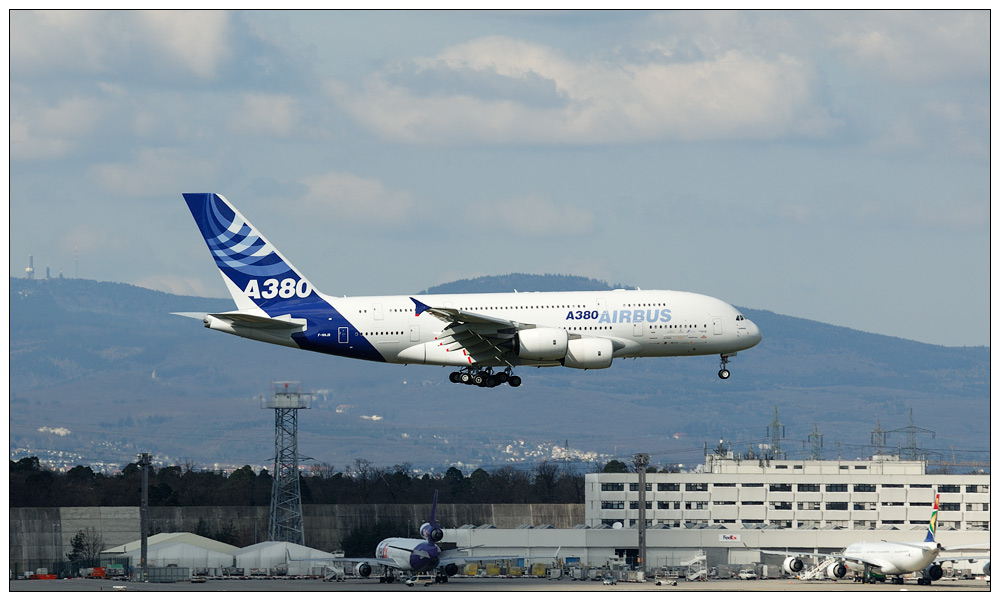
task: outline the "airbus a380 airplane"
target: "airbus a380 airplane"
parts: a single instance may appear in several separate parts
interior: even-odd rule
[[[848,567],[860,575],[860,580],[866,583],[875,582],[874,574],[893,577],[894,584],[903,584],[903,574],[918,573],[918,585],[928,585],[942,577],[943,571],[940,562],[989,560],[989,556],[969,557],[965,556],[939,557],[941,551],[957,551],[988,548],[988,544],[976,546],[956,547],[944,547],[935,540],[936,523],[939,506],[939,495],[935,495],[934,507],[929,522],[926,536],[923,542],[912,543],[883,541],[853,543],[839,553],[791,553],[774,550],[757,549],[760,553],[787,556],[782,565],[785,571],[795,573],[803,570],[804,564],[799,556],[809,556],[835,560],[826,569],[827,577],[843,578]],[[990,567],[988,562],[983,569],[989,574]]]
[[[179,314],[200,319],[208,328],[264,342],[346,357],[391,363],[454,366],[451,381],[490,387],[505,383],[517,387],[522,380],[511,372],[517,366],[561,366],[580,369],[609,368],[614,358],[720,355],[719,378],[729,378],[728,359],[760,342],[762,336],[757,326],[729,304],[715,298],[687,292],[630,290],[359,297],[339,298],[321,294],[221,195],[210,193],[183,194],[238,308],[232,312]]]

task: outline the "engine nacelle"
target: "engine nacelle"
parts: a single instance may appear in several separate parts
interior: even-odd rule
[[[942,567],[938,564],[930,564],[924,571],[924,576],[930,580],[935,581],[941,579],[943,575],[943,571]]]
[[[983,567],[983,571],[984,575],[989,576],[991,576],[991,573],[990,562],[987,562]]]
[[[827,577],[834,579],[838,579],[842,578],[846,575],[847,569],[845,564],[839,562],[829,565],[826,571]]]
[[[372,566],[365,562],[363,562],[357,565],[356,570],[359,576],[363,578],[367,578],[371,575],[372,571]]]
[[[435,542],[440,542],[443,538],[444,534],[441,528],[429,523],[424,523],[420,528],[420,534],[422,538]]]
[[[568,341],[567,352],[562,364],[566,367],[581,369],[602,369],[610,367],[613,359],[613,346],[611,340],[602,338],[583,338]]]
[[[444,566],[443,570],[447,577],[451,577],[456,575],[458,571],[458,567],[457,564],[452,563]]]
[[[788,573],[795,573],[799,572],[803,569],[804,565],[801,559],[797,557],[787,557],[784,561],[782,565],[784,571]]]
[[[518,331],[516,339],[517,356],[524,359],[544,361],[557,361],[562,359],[567,355],[568,341],[568,332],[562,329],[554,328],[535,328]]]

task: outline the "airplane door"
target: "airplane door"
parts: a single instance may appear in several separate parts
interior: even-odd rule
[[[410,342],[419,342],[420,338],[419,325],[410,325]]]
[[[721,317],[712,317],[713,331],[714,335],[723,335],[723,321]]]
[[[338,342],[342,344],[347,344],[349,341],[349,327],[338,327]]]
[[[644,328],[645,324],[644,322],[634,323],[633,330],[633,336],[639,338],[643,337],[644,333]]]
[[[383,311],[382,304],[378,303],[373,303],[373,314],[375,320],[383,320]]]

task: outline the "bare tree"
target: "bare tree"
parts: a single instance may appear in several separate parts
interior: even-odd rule
[[[71,541],[72,551],[66,556],[70,561],[76,564],[80,567],[92,567],[99,566],[101,553],[105,547],[102,535],[93,528],[88,527],[84,530],[78,531]]]

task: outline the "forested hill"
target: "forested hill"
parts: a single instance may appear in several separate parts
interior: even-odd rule
[[[790,456],[807,453],[806,440],[816,427],[825,437],[825,458],[868,456],[875,427],[889,431],[888,451],[905,444],[912,409],[917,444],[932,457],[974,461],[989,460],[989,349],[943,347],[863,332],[750,308],[742,310],[762,328],[764,342],[731,361],[732,379],[717,379],[718,357],[617,360],[608,370],[520,369],[525,385],[487,390],[450,384],[445,368],[387,365],[342,359],[250,341],[205,329],[199,321],[176,316],[171,312],[232,310],[230,299],[182,297],[123,284],[73,279],[31,280],[10,279],[10,431],[12,459],[42,450],[130,462],[139,450],[192,462],[264,465],[273,454],[272,426],[257,397],[268,394],[271,381],[295,380],[320,394],[299,427],[304,456],[341,466],[361,457],[386,465],[448,466],[457,462],[490,466],[550,457],[553,446],[568,447],[579,462],[596,454],[627,457],[636,452],[654,452],[654,461],[696,463],[705,445],[728,439],[738,451],[763,442],[776,408],[787,437],[783,447]],[[540,291],[566,288],[618,288],[585,278],[512,275],[432,287],[428,292]]]

